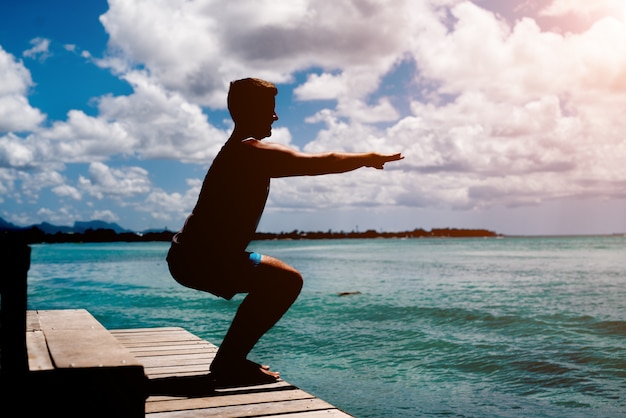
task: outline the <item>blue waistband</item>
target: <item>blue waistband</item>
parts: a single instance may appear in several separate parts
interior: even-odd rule
[[[260,264],[261,263],[262,255],[262,254],[255,252],[250,252],[249,254],[249,258],[252,263],[256,266]]]

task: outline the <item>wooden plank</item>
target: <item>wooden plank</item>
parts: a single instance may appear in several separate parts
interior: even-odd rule
[[[39,320],[39,316],[37,315],[37,311],[32,310],[28,310],[27,312],[26,310],[26,330],[27,332],[32,331],[41,331],[41,326]]]
[[[192,398],[213,397],[228,396],[245,393],[267,393],[271,392],[297,390],[298,388],[283,380],[280,380],[274,383],[254,386],[235,388],[213,389],[208,385],[203,385],[208,382],[208,376],[196,375],[183,376],[178,375],[167,378],[157,378],[150,381],[156,384],[151,387],[154,389],[146,402],[156,402]],[[185,391],[193,386],[196,390],[193,396]],[[175,381],[164,385],[157,383],[169,380]]]
[[[197,344],[195,345],[173,345],[149,347],[144,346],[134,347],[129,347],[125,345],[129,350],[136,357],[163,356],[173,355],[188,354],[215,353],[217,352],[217,348],[210,345],[202,344]]]
[[[28,388],[36,398],[28,406],[29,417],[43,415],[77,417],[145,416],[145,400],[147,396],[147,378],[144,373],[142,364],[86,310],[81,309],[27,312],[27,328],[26,335],[29,360]]]
[[[278,402],[273,402],[222,407],[179,410],[153,413],[149,414],[150,418],[184,418],[215,417],[225,418],[236,417],[281,416],[286,413],[305,412],[337,409],[321,399],[314,398],[312,399]],[[344,413],[343,417],[349,417],[349,415]]]
[[[290,390],[270,391],[266,391],[246,393],[234,393],[222,392],[221,397],[218,392],[214,396],[191,398],[186,399],[173,397],[159,400],[149,401],[146,404],[146,412],[158,412],[188,409],[212,408],[230,406],[245,405],[272,402],[300,400],[305,399],[311,399],[315,397],[303,391],[290,386]]]
[[[42,330],[52,330],[56,329],[71,330],[85,330],[92,329],[106,331],[103,325],[98,322],[89,312],[84,309],[66,309],[62,310],[39,310],[36,312]]]
[[[129,334],[134,335],[145,332],[152,333],[157,333],[170,332],[175,330],[180,331],[189,332],[183,328],[179,327],[159,327],[157,328],[140,328],[120,329],[110,330],[110,332],[116,334],[114,335],[118,335]]]
[[[210,363],[207,362],[206,364],[202,364],[181,366],[152,367],[144,367],[146,375],[150,378],[159,376],[164,375],[169,375],[173,373],[187,374],[191,373],[197,375],[204,373],[208,373],[209,369]]]
[[[153,334],[155,335],[147,334],[139,334],[135,336],[124,335],[117,338],[121,341],[131,339],[133,344],[147,344],[167,342],[181,342],[200,343],[204,342],[200,339],[192,335],[186,335],[177,331],[172,334]]]
[[[120,341],[131,340],[133,344],[151,343],[158,342],[165,342],[169,341],[206,343],[207,342],[183,329],[173,329],[167,332],[147,332],[127,333],[129,332],[120,333],[112,332]]]
[[[49,353],[55,367],[83,368],[95,367],[142,366],[129,351],[94,318],[89,312],[83,309],[70,309],[66,310],[40,310],[27,316],[31,325],[42,330]],[[38,349],[34,345],[33,350]],[[33,315],[37,318],[36,322]]]
[[[214,353],[208,353],[204,354],[180,355],[158,356],[151,357],[141,356],[135,357],[142,362],[144,368],[152,368],[167,367],[182,366],[205,365],[210,364],[214,357]]]
[[[210,364],[217,350],[217,346],[200,339],[182,328],[170,328],[165,329],[141,330],[111,330],[111,334],[118,338],[122,344],[128,348],[144,366],[144,370],[150,381],[151,393],[146,402],[146,416],[150,418],[179,418],[269,416],[313,418],[326,417],[351,417],[348,414],[283,380],[271,384],[229,388],[213,388],[209,373]]]
[[[130,336],[134,338],[138,336],[145,335],[177,335],[185,338],[202,339],[185,329],[180,327],[161,327],[159,328],[149,328],[127,329],[122,329],[110,330],[111,333],[117,336],[121,337],[126,336]],[[204,340],[202,341],[209,342]]]
[[[34,371],[53,370],[54,366],[50,356],[43,331],[39,330],[26,332],[26,339],[28,359],[29,370]]]
[[[346,418],[352,416],[338,409],[328,409],[326,410],[320,410],[303,412],[289,413],[281,415],[280,418]]]
[[[66,310],[43,310],[26,312],[27,324],[27,342],[30,370],[48,370],[54,367],[95,367],[142,366],[129,351],[96,320],[89,312],[83,309],[70,309]]]
[[[124,346],[105,330],[95,329],[78,329],[62,330],[53,329],[44,331],[50,353],[56,367],[64,367],[75,368],[133,366],[143,366],[138,361]]]

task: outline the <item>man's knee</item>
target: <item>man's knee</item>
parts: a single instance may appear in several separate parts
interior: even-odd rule
[[[269,270],[265,270],[265,274],[278,280],[285,286],[299,290],[302,288],[303,282],[302,276],[298,270],[278,259],[264,255],[263,258],[262,265]]]
[[[293,269],[282,270],[279,274],[274,275],[275,284],[274,289],[271,290],[276,293],[277,291],[289,296],[296,297],[300,292],[302,288],[303,284],[303,279],[301,275],[297,270]]]
[[[291,278],[291,285],[293,290],[296,295],[297,296],[300,292],[303,286],[303,278],[299,271],[294,271]]]

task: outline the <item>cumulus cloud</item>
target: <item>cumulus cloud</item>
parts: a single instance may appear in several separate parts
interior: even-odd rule
[[[0,167],[28,167],[33,161],[33,150],[29,147],[17,136],[11,133],[0,138]]]
[[[20,171],[15,172],[15,179],[21,183],[21,189],[17,190],[21,199],[34,203],[38,200],[40,191],[45,189],[52,188],[62,185],[66,182],[66,178],[58,171],[49,169],[47,170],[36,170],[26,172]]]
[[[318,67],[293,91],[296,100],[335,100],[336,105],[310,116],[308,122],[324,122],[325,128],[304,149],[308,151],[378,149],[404,151],[407,157],[401,165],[410,179],[401,193],[403,202],[423,201],[424,194],[459,207],[473,207],[487,204],[533,202],[555,194],[555,185],[559,185],[559,195],[579,195],[590,175],[601,182],[603,164],[617,162],[599,152],[590,137],[602,135],[602,141],[622,148],[623,140],[615,127],[624,124],[616,109],[621,109],[626,67],[624,45],[625,25],[616,19],[603,19],[584,32],[563,34],[542,30],[531,16],[512,23],[470,2],[395,2],[392,8],[382,2],[343,3],[331,7],[320,1],[298,1],[284,7],[268,7],[262,2],[239,2],[216,8],[216,2],[161,2],[159,10],[148,10],[147,3],[115,1],[102,19],[117,53],[110,55],[121,63],[147,62],[150,81],[200,104],[222,106],[228,79],[255,73],[279,82],[291,80],[296,72]],[[402,118],[386,96],[371,104],[367,97],[379,88],[383,76],[408,57],[416,62],[415,92],[405,92],[412,101],[412,115]],[[355,195],[351,180],[336,179],[324,194],[314,187],[300,188],[311,191],[304,200],[316,201],[318,195],[330,196],[328,190],[338,190],[338,195]],[[565,3],[556,1],[541,12],[553,15],[567,13]],[[273,205],[293,206],[293,193],[276,194]],[[370,125],[379,122],[393,122],[385,132]],[[160,30],[166,17],[176,36]],[[602,164],[589,163],[589,155],[601,159]],[[247,21],[243,28],[229,23]],[[131,24],[138,17],[140,25]]]
[[[188,162],[205,163],[213,157],[227,138],[227,133],[209,124],[206,117],[199,106],[188,101],[179,93],[168,91],[149,77],[145,72],[133,71],[124,76],[133,87],[134,93],[128,96],[106,96],[99,99],[100,119],[107,121],[115,121],[123,130],[126,137],[120,138],[120,146],[124,144],[131,150],[145,158],[169,158]]]
[[[27,99],[28,90],[33,86],[33,82],[30,73],[22,63],[17,61],[14,56],[8,53],[0,46],[0,73],[3,75],[0,78],[0,132],[13,132],[28,131],[36,128],[46,117],[38,109],[31,107]]]
[[[626,119],[622,115],[626,102],[626,31],[621,1],[545,1],[543,9],[521,7],[528,2],[516,1],[517,8],[534,12],[513,21],[487,8],[493,2],[453,0],[328,2],[324,0],[248,1],[111,0],[100,20],[109,36],[109,48],[102,58],[88,58],[132,85],[132,95],[96,97],[97,114],[92,116],[75,109],[63,120],[40,126],[45,116],[29,105],[26,96],[33,83],[25,66],[0,48],[0,68],[6,75],[0,82],[0,132],[0,166],[7,170],[0,186],[13,191],[13,173],[35,169],[59,175],[67,164],[89,164],[89,175],[81,175],[75,185],[62,178],[50,188],[60,196],[76,199],[87,196],[116,199],[130,196],[143,198],[141,209],[160,219],[185,215],[196,201],[200,178],[188,185],[188,190],[171,193],[152,184],[138,160],[167,158],[206,166],[229,134],[207,120],[206,113],[225,106],[228,81],[250,75],[292,85],[295,101],[313,103],[306,121],[321,124],[313,140],[300,147],[308,152],[321,152],[330,150],[404,152],[406,159],[390,166],[385,174],[367,170],[339,177],[278,180],[269,199],[272,210],[305,210],[316,207],[432,206],[474,210],[495,205],[520,206],[563,197],[596,196],[608,199],[623,196],[626,173],[624,168]],[[588,28],[577,32],[556,32],[540,26],[537,19],[547,16],[557,19],[569,14],[601,13]],[[383,86],[402,62],[415,63],[402,92],[389,93]],[[271,140],[292,145],[291,129],[278,125]],[[42,57],[49,48],[40,39],[24,57]],[[109,160],[130,160],[129,167],[113,168]],[[398,108],[398,94],[407,107]]]
[[[403,124],[421,126],[416,146],[407,138],[407,165],[412,160],[420,168],[453,166],[471,174],[481,181],[495,183],[480,194],[467,193],[469,199],[485,199],[485,191],[502,189],[501,177],[514,181],[521,175],[528,181],[527,193],[541,197],[584,193],[586,180],[593,177],[601,181],[602,174],[623,172],[616,159],[599,153],[605,143],[618,151],[624,147],[624,120],[618,114],[626,103],[622,75],[626,68],[625,53],[612,54],[609,50],[623,51],[624,45],[620,41],[626,34],[624,23],[613,19],[599,21],[584,33],[564,35],[540,31],[532,19],[524,19],[511,27],[494,15],[469,3],[463,3],[451,10],[457,20],[452,29],[443,36],[437,32],[416,43],[416,54],[422,74],[438,84],[437,93],[456,95],[451,103],[425,105],[416,101],[412,107],[417,119],[412,124],[405,121],[397,125],[399,136],[411,132],[401,128]],[[505,203],[508,196],[525,195],[519,186],[500,196]]]
[[[569,14],[573,14],[585,16],[590,13],[603,12],[619,12],[624,13],[624,3],[620,0],[597,0],[593,1],[583,0],[555,0],[550,3],[540,12],[542,15],[553,16],[560,16]]]
[[[102,221],[111,222],[115,222],[119,220],[119,218],[116,214],[109,210],[95,210],[92,215],[89,219],[104,220]]]
[[[75,200],[81,200],[82,196],[79,190],[74,187],[65,184],[55,187],[51,190],[57,195],[63,197],[69,197]],[[95,219],[101,219],[100,217]]]
[[[406,43],[413,33],[412,21],[431,14],[425,2],[398,1],[391,7],[384,2],[370,1],[331,3],[322,0],[296,1],[281,5],[264,1],[221,2],[209,0],[190,2],[160,1],[157,8],[153,1],[110,1],[110,10],[100,18],[110,35],[111,52],[101,63],[119,71],[127,71],[126,67],[138,62],[148,66],[151,76],[167,89],[179,91],[186,97],[204,105],[223,108],[228,81],[252,74],[278,82],[291,81],[294,73],[313,67],[349,74],[333,80],[329,75],[310,81],[327,88],[327,94],[342,92],[350,98],[359,98],[376,89],[381,76],[389,70],[406,48]],[[299,98],[316,97],[309,92],[316,86],[302,87]]]
[[[195,205],[202,183],[200,179],[187,179],[187,190],[183,192],[178,192],[168,193],[160,189],[155,189],[149,194],[138,208],[141,211],[149,212],[152,218],[166,221],[171,220],[175,220],[179,221],[191,211]]]
[[[146,170],[140,167],[112,168],[102,163],[96,162],[89,165],[89,178],[80,176],[78,182],[80,189],[101,200],[104,196],[118,198],[133,196],[146,193],[150,190],[151,184]]]
[[[38,219],[44,219],[48,222],[59,225],[70,225],[80,218],[75,211],[71,208],[66,207],[62,207],[58,209],[52,209],[45,207],[43,207],[38,210],[36,214]],[[34,221],[31,219],[25,220],[20,224],[26,224]]]

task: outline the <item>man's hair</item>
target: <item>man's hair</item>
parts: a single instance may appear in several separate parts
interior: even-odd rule
[[[227,100],[228,109],[232,118],[235,123],[253,115],[255,109],[261,104],[271,99],[277,95],[278,91],[277,87],[273,83],[263,80],[255,78],[246,78],[231,82]]]

